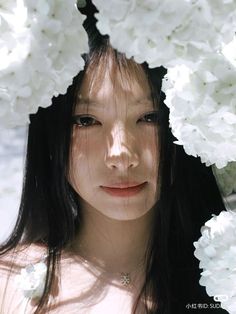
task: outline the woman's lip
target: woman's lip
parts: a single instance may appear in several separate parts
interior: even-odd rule
[[[109,194],[113,196],[118,196],[122,197],[131,196],[135,195],[142,191],[144,187],[145,187],[147,182],[144,182],[144,183],[137,185],[129,187],[124,187],[120,188],[116,187],[109,187],[101,186],[102,189]]]
[[[139,182],[130,181],[128,182],[129,181],[126,182],[114,183],[108,186],[103,186],[101,187],[114,188],[128,188],[138,186],[143,184],[147,182],[144,182],[140,184]]]

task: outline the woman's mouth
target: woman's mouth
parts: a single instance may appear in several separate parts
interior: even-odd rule
[[[116,187],[112,186],[112,187],[101,186],[101,187],[104,191],[110,195],[115,196],[123,197],[132,196],[137,194],[142,191],[145,187],[147,183],[148,182],[144,182],[144,183],[132,186],[124,187]]]

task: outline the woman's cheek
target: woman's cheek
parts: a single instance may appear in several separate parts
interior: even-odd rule
[[[159,143],[158,136],[158,131],[156,127],[153,127],[147,126],[145,130],[144,128],[139,134],[138,140],[141,146],[142,146],[142,150],[144,149],[147,151],[149,151],[155,160],[159,159],[158,152]]]
[[[95,167],[102,153],[103,142],[100,136],[95,136],[95,134],[92,136],[86,132],[82,133],[84,134],[80,134],[75,138],[73,139],[72,146],[71,167],[73,172],[77,174],[83,174],[87,171],[94,171],[93,167]]]

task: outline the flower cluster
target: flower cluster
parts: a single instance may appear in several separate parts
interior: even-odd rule
[[[8,1],[0,0],[0,114],[0,126],[10,126],[22,125],[28,122],[28,114],[37,112],[38,107],[48,107],[51,103],[51,98],[61,93],[65,93],[68,87],[72,82],[72,78],[85,66],[81,54],[88,51],[88,42],[87,35],[82,26],[85,17],[78,11],[74,0],[65,1],[61,0],[43,0],[39,1],[27,0],[12,0]]]
[[[227,43],[231,41],[234,35],[236,23],[235,8],[236,0],[226,0],[222,1],[216,0],[182,0],[178,1],[168,0],[140,0],[124,1],[111,0],[107,2],[100,0],[92,0],[100,12],[96,14],[98,20],[97,26],[102,34],[108,34],[112,45],[120,51],[125,53],[128,58],[133,57],[139,63],[146,61],[150,67],[164,66],[167,67],[187,61],[195,61],[205,55],[220,49],[223,43]]]
[[[17,286],[21,289],[23,293],[26,298],[39,298],[42,296],[44,289],[46,277],[47,269],[46,263],[42,261],[40,262],[35,264],[31,264],[26,267],[22,269],[20,275],[17,276],[16,281]]]
[[[184,65],[170,68],[163,82],[163,89],[166,94],[165,104],[170,108],[170,124],[174,135],[177,139],[176,143],[184,146],[186,153],[195,156],[200,156],[202,161],[208,165],[214,164],[219,168],[226,166],[227,162],[236,160],[236,101],[235,97],[236,85],[236,69],[224,56],[215,54],[210,58],[206,58],[194,69]]]
[[[199,283],[206,288],[207,295],[217,297],[218,301],[221,301],[221,307],[225,309],[230,313],[235,313],[236,309],[236,288],[235,284],[236,278],[236,246],[235,242],[236,234],[236,211],[223,211],[217,216],[215,216],[205,223],[201,230],[202,235],[198,241],[194,243],[195,250],[194,254],[200,261],[199,267],[203,269]]]

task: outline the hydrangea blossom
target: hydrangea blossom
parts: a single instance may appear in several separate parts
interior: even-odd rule
[[[39,298],[42,296],[44,289],[46,277],[47,269],[46,263],[42,261],[40,262],[35,264],[31,264],[26,267],[22,269],[20,275],[17,276],[16,281],[17,286],[21,289],[23,293],[26,298]]]
[[[233,39],[236,23],[236,0],[182,0],[178,1],[168,0],[112,0],[108,1],[98,0],[93,0],[100,13],[95,14],[98,20],[97,26],[102,34],[108,34],[112,45],[120,51],[125,53],[128,58],[133,56],[136,62],[140,63],[147,61],[150,67],[154,67],[162,65],[166,67],[175,65],[181,62],[193,61],[194,62],[207,54],[218,51],[222,47],[222,43],[227,43]]]
[[[173,134],[177,139],[176,144],[183,145],[187,154],[201,157],[202,162],[209,166],[215,163],[218,168],[224,167],[228,162],[236,160],[236,100],[235,96],[236,86],[236,73],[234,65],[229,62],[224,56],[215,54],[209,58],[205,58],[201,63],[192,68],[183,65],[174,67],[169,69],[167,74],[163,81],[163,89],[166,94],[165,104],[170,108],[170,124]]]
[[[65,93],[67,88],[72,82],[72,78],[85,66],[81,54],[88,51],[88,42],[87,35],[82,25],[85,18],[76,8],[75,0],[64,1],[62,0],[43,0],[39,1],[27,0],[14,0],[8,1],[0,0],[0,117],[0,126],[10,126],[22,125],[28,122],[28,114],[37,112],[38,107],[48,107],[51,103],[51,98],[61,93]]]
[[[203,269],[199,283],[206,288],[206,291],[209,296],[216,297],[218,301],[221,301],[221,307],[233,314],[236,310],[236,284],[235,286],[236,278],[236,241],[235,243],[236,235],[236,211],[223,211],[217,216],[215,216],[205,223],[201,230],[202,235],[198,241],[194,242],[195,251],[194,256],[200,260],[199,267]]]

